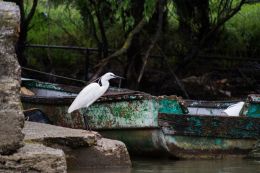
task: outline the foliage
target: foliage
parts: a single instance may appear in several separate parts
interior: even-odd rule
[[[225,28],[222,35],[221,34],[221,39],[222,41],[217,44],[218,49],[221,49],[223,54],[234,55],[232,56],[252,57],[256,57],[259,55],[260,51],[260,24],[259,20],[256,19],[259,18],[260,12],[260,4],[248,4],[243,7],[241,11],[228,22],[226,23]]]
[[[93,68],[108,56],[102,56],[102,51],[113,49],[120,49],[127,39],[128,34],[131,33],[141,20],[145,19],[146,25],[132,42],[137,46],[132,56],[144,54],[151,43],[151,39],[154,35],[156,31],[156,24],[158,19],[157,8],[159,0],[126,0],[122,1],[114,0],[91,0],[87,1],[83,0],[41,0],[37,8],[36,13],[32,21],[31,28],[28,35],[28,42],[36,44],[63,45],[68,45],[99,48],[101,53],[91,55],[89,59],[90,73],[97,70]],[[167,61],[169,67],[175,68],[181,59],[190,52],[192,47],[211,29],[215,26],[226,16],[228,11],[233,9],[241,0],[235,0],[231,1],[227,0],[209,0],[208,24],[205,30],[201,31],[203,20],[206,18],[201,18],[200,13],[193,12],[199,9],[193,9],[192,13],[182,21],[181,16],[178,12],[179,8],[174,1],[168,1],[164,10],[165,16],[163,23],[162,33],[150,54],[165,55],[164,59],[160,58],[149,59],[147,70],[156,70],[168,74],[167,70],[163,64]],[[260,3],[256,4],[247,4],[242,7],[241,11],[221,26],[216,34],[209,37],[213,40],[206,42],[205,47],[200,48],[199,53],[205,53],[213,55],[220,55],[234,57],[256,57],[260,52],[260,24],[257,19],[260,14]],[[30,61],[30,65],[46,71],[53,71],[46,68],[44,62],[48,62],[52,69],[59,74],[83,79],[85,60],[85,56],[83,52],[67,51],[59,51],[28,48],[26,53]],[[130,63],[128,52],[119,58],[113,61],[116,65],[111,64],[107,66],[107,70],[115,69],[124,74]],[[188,22],[190,31],[185,32],[180,29],[182,24],[187,24]],[[178,0],[185,6],[187,2],[191,2],[193,0]],[[140,60],[137,64],[142,62],[142,56],[135,58]],[[30,0],[26,0],[26,5],[30,6]],[[203,2],[198,0],[194,0],[193,3],[198,2]]]
[[[150,21],[149,20],[152,16],[153,15],[156,8],[156,2],[158,1],[154,0],[145,0],[144,7],[144,9],[143,14],[146,20],[146,21]]]

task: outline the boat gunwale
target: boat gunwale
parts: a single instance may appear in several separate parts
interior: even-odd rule
[[[22,102],[36,103],[49,104],[71,104],[76,97],[77,96],[63,96],[57,97],[59,96],[54,97],[40,96],[27,96],[23,95],[20,97]],[[123,95],[113,95],[107,96],[109,95],[103,96],[96,101],[96,103],[114,102],[127,101],[143,100],[147,99],[151,99],[155,98],[155,97],[148,95],[133,94],[131,95],[125,95],[121,94]]]
[[[158,126],[146,126],[142,127],[122,127],[124,128],[120,127],[117,127],[97,128],[92,127],[93,130],[102,131],[109,131],[124,130],[162,130],[162,128]]]

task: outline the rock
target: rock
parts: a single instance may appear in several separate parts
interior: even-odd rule
[[[65,173],[67,170],[65,155],[63,151],[58,149],[55,149],[44,146],[40,144],[26,144],[26,145],[18,150],[15,154],[7,156],[0,155],[0,172],[11,173],[22,173],[20,172],[33,173],[43,172],[52,173]]]
[[[25,142],[30,143],[40,143],[50,147],[61,149],[65,152],[68,166],[71,169],[75,168],[98,167],[130,167],[131,163],[129,155],[125,144],[119,141],[102,138],[97,132],[77,129],[73,129],[44,124],[32,122],[26,122],[23,131],[25,134]]]
[[[22,113],[19,95],[20,83],[20,67],[17,61],[15,53],[15,44],[17,40],[18,36],[20,16],[19,8],[13,3],[6,2],[0,1],[0,154],[10,154],[14,152],[23,145],[22,141],[24,136],[22,133],[22,129],[24,122],[23,113]]]
[[[60,145],[65,147],[66,146],[72,148],[78,148],[84,146],[84,147],[96,145],[98,139],[102,138],[101,137],[97,132],[77,129],[66,128],[52,125],[26,121],[24,129],[23,128],[23,133],[25,133],[25,142],[36,142],[41,143],[47,146],[51,146]]]
[[[126,147],[124,143],[120,142],[120,141],[103,138],[102,138],[97,141],[97,144],[89,147],[69,148],[65,148],[62,146],[53,146],[52,144],[52,147],[63,149],[66,155],[67,163],[68,168],[72,170],[74,169],[91,168],[115,167],[127,167],[127,168],[131,167],[131,162],[129,154]]]
[[[131,167],[131,161],[128,152],[124,143],[116,140],[107,139],[105,138],[101,138],[101,139],[97,141],[97,145],[92,147],[86,148],[82,148],[77,150],[65,152],[68,156],[67,158],[68,168],[73,170],[74,169],[78,169],[94,167]]]

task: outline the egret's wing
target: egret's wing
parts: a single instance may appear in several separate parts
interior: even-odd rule
[[[77,96],[71,105],[68,110],[68,113],[70,113],[75,110],[78,109],[89,106],[101,96],[104,94],[103,90],[102,90],[100,85],[97,83],[91,83],[82,90]]]

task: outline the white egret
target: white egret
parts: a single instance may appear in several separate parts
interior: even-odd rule
[[[231,116],[239,116],[240,113],[245,103],[246,102],[238,102],[238,103],[231,105],[226,109],[223,111],[226,115]]]
[[[109,80],[115,78],[123,78],[110,72],[109,72],[105,74],[100,78],[101,86],[98,82],[94,82],[88,85],[84,88],[80,92],[75,99],[68,109],[68,113],[70,113],[74,111],[75,110],[82,108],[87,108],[105,93],[109,87]],[[85,125],[89,127],[87,122],[85,119],[85,115],[83,115],[84,117]]]

